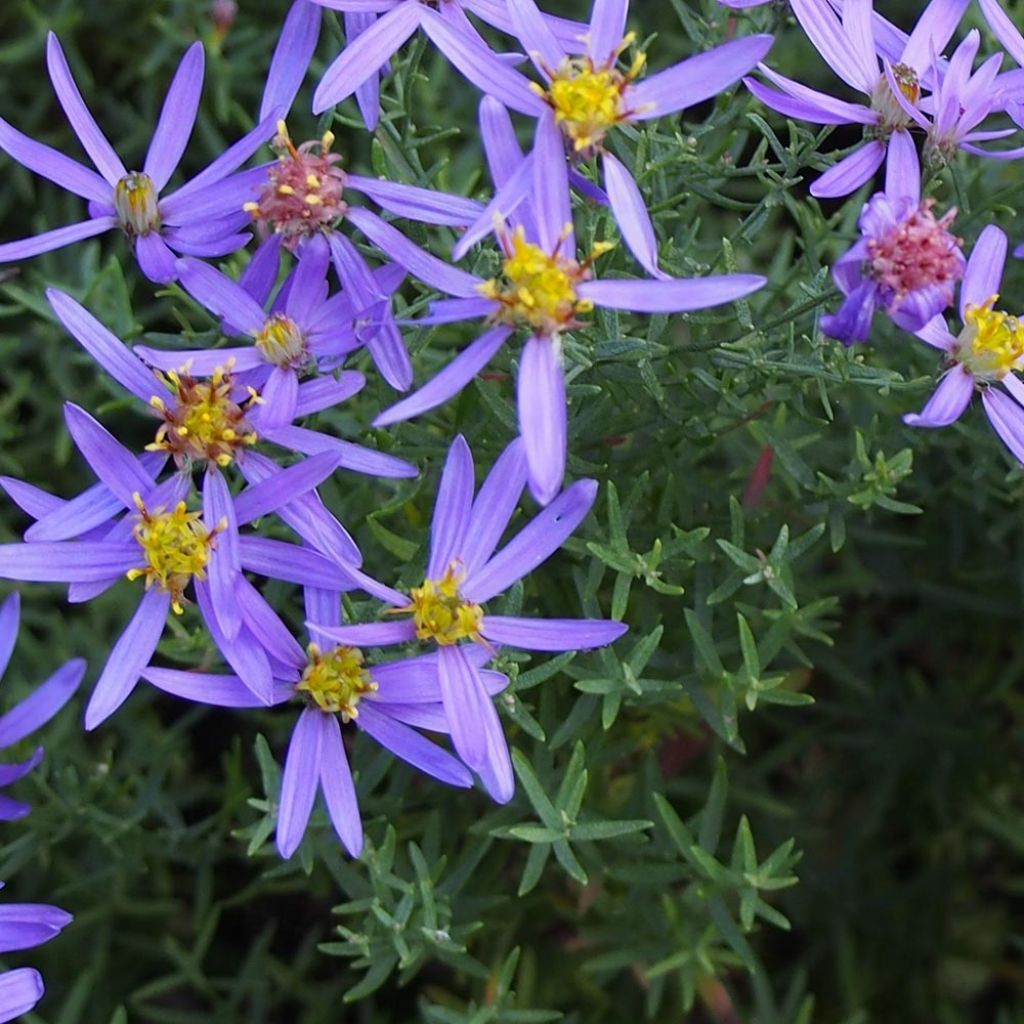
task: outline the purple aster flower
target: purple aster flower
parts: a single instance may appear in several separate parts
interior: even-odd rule
[[[881,307],[904,330],[918,331],[953,303],[955,284],[963,275],[965,262],[960,240],[948,230],[957,212],[954,208],[938,219],[933,213],[934,200],[922,201],[916,187],[903,192],[877,193],[865,204],[858,222],[862,237],[833,265],[833,278],[847,297],[837,314],[822,317],[823,332],[848,344],[868,339],[874,312]],[[894,137],[893,146],[905,144]]]
[[[755,66],[767,53],[774,39],[766,34],[735,40],[688,59],[641,80],[635,80],[646,64],[646,54],[638,53],[627,70],[617,68],[620,56],[635,40],[635,33],[625,33],[629,0],[595,0],[588,32],[567,46],[555,34],[533,0],[508,0],[508,9],[517,34],[544,80],[544,85],[501,78],[498,70],[505,70],[492,51],[476,47],[467,75],[486,93],[506,105],[541,118],[552,116],[574,163],[600,153],[607,196],[626,243],[646,271],[656,277],[664,276],[658,267],[655,234],[640,190],[624,164],[604,148],[605,137],[615,127],[675,113],[718,94]],[[523,198],[522,179],[513,178],[496,200],[503,213]]]
[[[318,5],[344,11],[348,45],[327,69],[314,95],[313,113],[320,113],[355,92],[368,128],[375,128],[379,114],[378,82],[390,59],[420,27],[456,68],[479,86],[481,73],[492,87],[513,96],[525,79],[509,65],[508,59],[494,60],[496,67],[486,72],[474,67],[476,51],[491,51],[467,16],[469,11],[491,26],[515,35],[515,24],[508,0],[447,0],[433,8],[417,0],[314,0]],[[269,78],[275,83],[275,95],[286,95],[285,90],[277,91],[276,80],[295,81],[299,66],[304,70],[313,51],[297,47],[293,57],[276,59]],[[577,46],[587,26],[558,17],[542,15],[548,28],[565,46]]]
[[[959,24],[970,0],[931,0],[894,62],[885,57],[881,69],[876,51],[881,46],[879,23],[874,17],[870,0],[844,0],[841,16],[824,0],[792,0],[792,10],[816,49],[840,78],[854,89],[868,97],[868,104],[852,103],[809,88],[762,65],[758,68],[780,91],[771,89],[750,78],[744,83],[766,105],[786,116],[827,125],[860,125],[866,129],[864,143],[819,177],[810,188],[812,196],[827,198],[846,196],[872,177],[885,160],[891,139],[901,136],[915,120],[910,111],[919,106],[923,79]],[[893,42],[886,34],[885,45]]]
[[[251,344],[241,347],[166,351],[136,345],[134,351],[151,366],[165,371],[180,370],[198,377],[207,377],[231,360],[233,378],[240,386],[281,396],[281,403],[274,415],[280,423],[290,424],[296,411],[283,403],[298,402],[300,382],[309,375],[334,369],[360,344],[355,325],[356,317],[343,293],[328,297],[326,274],[329,263],[328,246],[309,246],[266,312],[264,306],[273,280],[259,269],[238,283],[202,261],[187,257],[179,262],[179,283],[199,302],[223,318],[226,334],[248,334]],[[385,268],[388,280],[382,287],[393,290],[405,277],[404,269],[393,266]],[[276,270],[278,245],[266,245],[257,254],[260,261],[269,256],[270,267]],[[363,378],[349,374],[349,390]],[[381,334],[375,332],[369,344],[372,352]]]
[[[997,226],[989,225],[982,231],[968,261],[961,286],[959,310],[963,326],[958,336],[951,333],[942,317],[937,317],[918,333],[923,340],[945,353],[947,368],[935,392],[920,414],[906,414],[903,421],[912,426],[938,428],[956,421],[967,407],[976,390],[980,391],[985,412],[993,428],[1015,457],[1024,464],[1024,383],[1016,374],[1024,368],[1024,322],[996,308],[1007,251],[1007,237]]]
[[[99,174],[48,146],[35,142],[0,118],[0,147],[22,165],[89,201],[89,220],[50,231],[32,238],[0,245],[0,262],[22,260],[119,227],[127,235],[143,273],[152,281],[164,283],[175,278],[175,252],[200,256],[222,256],[235,251],[248,241],[245,216],[236,199],[262,171],[234,172],[274,133],[275,117],[266,118],[195,177],[163,198],[161,194],[178,165],[194,126],[203,80],[204,53],[200,43],[193,44],[184,56],[169,89],[141,171],[128,172],[88,110],[73,79],[56,35],[48,34],[47,59],[51,81],[68,119]]]
[[[321,138],[294,145],[282,120],[272,144],[279,158],[267,167],[261,181],[251,188],[259,196],[243,206],[264,236],[281,235],[284,247],[301,254],[326,242],[336,271],[353,311],[373,311],[373,327],[361,333],[385,379],[398,390],[406,390],[412,382],[412,365],[390,310],[391,294],[400,282],[389,267],[373,273],[356,247],[338,229],[344,220],[368,234],[367,226],[386,225],[377,214],[365,207],[349,206],[345,192],[360,193],[390,213],[432,225],[463,227],[478,220],[484,207],[475,201],[414,186],[351,174],[340,169],[340,155],[331,152],[335,136],[327,131]],[[416,248],[418,262],[430,262],[434,258]],[[406,252],[414,244],[400,234]]]
[[[0,749],[13,746],[41,727],[59,712],[75,692],[84,674],[86,663],[81,659],[73,659],[60,668],[30,695],[0,717]],[[16,641],[20,616],[20,598],[16,592],[6,599],[0,607],[0,678],[6,670]],[[43,754],[43,747],[38,747],[29,759],[21,763],[0,765],[0,786],[6,786],[23,777],[39,763]],[[22,817],[30,812],[30,806],[0,793],[0,820],[7,821]],[[2,933],[2,909],[0,909],[0,937]]]
[[[282,857],[291,858],[305,832],[318,789],[322,790],[329,815],[338,837],[352,856],[358,856],[363,846],[363,833],[354,783],[342,737],[342,726],[352,723],[406,763],[448,784],[464,787],[472,786],[472,777],[463,765],[446,750],[422,736],[417,729],[441,733],[449,732],[442,704],[437,653],[369,666],[359,648],[336,644],[315,628],[311,630],[311,641],[304,651],[270,607],[263,607],[275,677],[274,704],[296,699],[305,705],[297,721],[287,753],[278,810],[277,845]],[[142,672],[146,679],[163,690],[196,702],[236,708],[258,706],[251,692],[237,677],[150,667]],[[309,588],[305,589],[306,616],[330,626],[341,626],[340,603],[335,592]],[[480,668],[491,653],[480,648],[469,653],[489,696],[498,693],[509,684],[504,674]]]
[[[203,479],[202,512],[189,510],[186,502],[192,479],[179,473],[158,484],[152,477],[152,467],[136,458],[85,411],[68,404],[65,415],[71,436],[102,484],[72,500],[48,505],[29,498],[42,515],[26,534],[26,543],[0,545],[0,578],[25,581],[70,583],[69,600],[75,603],[91,599],[125,577],[146,583],[134,616],[111,652],[86,709],[86,727],[92,729],[117,709],[129,695],[159,642],[169,612],[182,613],[186,589],[192,584],[206,626],[228,662],[262,702],[269,703],[272,695],[272,669],[264,651],[263,628],[243,570],[286,581],[345,590],[364,586],[384,600],[393,594],[353,567],[288,543],[241,535],[238,528],[310,491],[332,472],[338,460],[332,454],[310,459],[266,477],[233,499],[218,467],[210,466]]]
[[[73,920],[71,915],[53,905],[39,904],[0,904],[0,953],[29,949],[48,942]],[[19,1019],[36,1005],[45,993],[40,973],[33,968],[20,968],[0,973],[0,1023]]]
[[[415,477],[416,468],[403,460],[313,430],[291,425],[292,419],[330,408],[357,393],[366,382],[360,373],[346,370],[339,379],[324,377],[300,383],[294,373],[271,374],[260,393],[236,382],[230,357],[211,369],[208,359],[201,365],[210,378],[202,381],[188,373],[154,371],[69,295],[52,288],[46,293],[55,312],[68,331],[119,384],[142,401],[149,412],[161,421],[151,448],[169,453],[186,474],[195,465],[211,465],[222,468],[244,462],[251,447],[262,439],[301,454],[334,453],[342,468],[385,477]]]
[[[520,362],[517,395],[519,422],[527,459],[531,492],[544,505],[559,491],[564,474],[567,439],[567,417],[560,335],[576,327],[595,306],[649,313],[685,312],[731,301],[764,286],[764,277],[742,274],[695,279],[593,280],[593,261],[611,246],[604,242],[578,261],[569,202],[568,172],[560,134],[550,111],[538,121],[537,139],[525,179],[533,188],[529,221],[523,216],[511,231],[504,227],[497,232],[504,254],[501,272],[489,281],[435,260],[429,264],[419,261],[409,242],[383,222],[363,227],[364,233],[425,282],[456,298],[434,303],[425,323],[443,323],[478,317],[486,318],[490,328],[424,386],[377,417],[374,426],[383,426],[416,416],[448,400],[474,378],[518,327],[529,333]]]
[[[310,627],[339,644],[383,646],[420,640],[436,646],[441,700],[456,751],[469,768],[478,773],[489,793],[501,803],[512,798],[514,783],[507,744],[487,685],[473,656],[475,645],[507,644],[529,650],[558,651],[586,649],[610,644],[627,630],[624,624],[605,620],[541,619],[490,615],[482,605],[528,574],[553,554],[586,516],[597,494],[596,481],[578,481],[552,502],[499,551],[494,553],[517,505],[527,477],[522,443],[516,440],[502,453],[474,498],[475,473],[472,453],[461,434],[452,444],[441,479],[431,529],[430,552],[425,581],[408,595],[395,595],[390,613],[411,612],[410,619],[341,626],[315,620]]]

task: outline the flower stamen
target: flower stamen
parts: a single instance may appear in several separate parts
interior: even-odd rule
[[[129,237],[144,236],[160,229],[161,221],[156,188],[150,176],[142,172],[130,172],[117,182],[114,191],[114,204],[120,225]]]
[[[377,685],[372,682],[369,672],[364,666],[364,658],[360,649],[347,646],[337,646],[325,653],[315,644],[310,644],[307,649],[309,661],[295,689],[306,695],[313,704],[325,712],[341,715],[343,722],[347,723],[358,716],[357,706],[362,696],[377,691]]]
[[[1021,369],[1024,362],[1024,324],[1016,317],[993,308],[999,295],[993,295],[981,305],[968,304],[964,315],[965,323],[953,350],[954,357],[977,379],[988,382],[998,381],[1014,370]]]
[[[483,615],[482,606],[467,601],[460,595],[459,588],[465,577],[465,572],[457,562],[452,562],[439,580],[425,580],[422,586],[410,589],[411,603],[395,612],[413,612],[417,638],[421,640],[432,640],[443,646],[453,645],[464,639],[469,639],[483,643],[480,633]]]

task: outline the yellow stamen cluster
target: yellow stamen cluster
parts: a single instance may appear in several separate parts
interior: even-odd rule
[[[114,191],[114,204],[121,227],[131,237],[143,236],[160,229],[161,221],[156,187],[150,176],[142,172],[130,172],[116,183]]]
[[[590,277],[590,266],[596,257],[614,247],[612,243],[598,243],[589,257],[582,263],[563,256],[557,251],[549,255],[537,245],[526,240],[524,231],[520,225],[513,234],[502,239],[506,254],[500,276],[489,280],[478,286],[481,294],[499,303],[501,307],[492,319],[516,326],[524,326],[542,335],[550,336],[580,324],[576,315],[589,313],[594,308],[591,300],[578,296],[577,285]]]
[[[143,550],[147,563],[145,568],[128,570],[127,577],[133,580],[144,576],[146,589],[156,585],[171,596],[173,610],[178,614],[182,613],[182,593],[192,578],[205,579],[214,533],[207,529],[199,512],[187,512],[185,502],[179,502],[172,512],[165,512],[161,507],[151,512],[147,510],[139,494],[133,496],[139,511],[132,535]]]
[[[246,420],[247,410],[260,398],[249,388],[249,398],[240,404],[231,396],[234,386],[229,369],[217,368],[209,380],[196,380],[185,372],[168,372],[163,379],[173,398],[170,402],[155,396],[149,402],[164,420],[147,450],[170,451],[181,464],[195,460],[213,462],[223,467],[231,463],[238,450],[255,443],[258,437]]]
[[[307,360],[306,338],[300,327],[291,318],[281,313],[275,313],[270,316],[256,336],[255,343],[267,360],[277,366],[297,368]]]
[[[635,34],[629,33],[606,65],[596,65],[591,56],[565,57],[557,68],[549,70],[550,84],[547,90],[535,84],[534,89],[553,109],[556,121],[577,154],[585,154],[598,147],[611,127],[631,117],[636,112],[629,108],[624,93],[631,81],[640,73],[646,62],[646,54],[639,52],[627,72],[621,72],[615,66],[618,56],[634,42]]]
[[[1000,380],[1013,370],[1022,368],[1024,361],[1024,324],[1018,318],[993,308],[999,296],[993,296],[980,306],[968,305],[965,311],[965,325],[958,339],[954,352],[956,359],[978,379],[989,381]]]
[[[310,644],[307,650],[309,662],[295,688],[300,692],[307,694],[314,704],[325,712],[340,714],[345,723],[358,716],[357,705],[362,696],[377,689],[364,665],[363,653],[357,648],[340,645],[324,653],[316,644]]]
[[[454,561],[439,580],[425,580],[422,586],[410,589],[412,603],[405,608],[396,610],[413,612],[414,616],[417,638],[421,640],[433,640],[443,646],[453,645],[466,638],[481,642],[480,631],[484,610],[478,605],[465,601],[458,590],[465,574]]]

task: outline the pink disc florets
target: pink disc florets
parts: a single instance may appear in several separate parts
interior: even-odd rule
[[[303,238],[330,228],[348,209],[342,197],[347,177],[339,165],[342,157],[329,151],[334,141],[334,134],[326,131],[321,139],[307,141],[296,147],[292,141],[282,120],[272,144],[278,155],[277,162],[269,169],[267,182],[262,190],[258,201],[246,203],[244,207],[262,229],[284,235],[284,245],[293,251]]]
[[[896,309],[909,293],[931,287],[948,290],[951,302],[954,285],[963,275],[964,260],[960,247],[962,241],[948,231],[957,211],[953,208],[938,220],[932,212],[934,200],[928,199],[883,235],[868,241],[867,273],[885,289],[890,310]]]

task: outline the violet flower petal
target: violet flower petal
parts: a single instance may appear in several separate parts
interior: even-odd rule
[[[576,619],[533,619],[520,617],[492,616],[484,615],[482,633],[488,639],[526,650],[558,652],[562,651],[590,649],[607,645],[624,635],[628,628],[625,623],[606,620]]]
[[[959,310],[961,321],[965,320],[966,309],[969,305],[980,306],[1000,292],[1008,245],[1006,234],[996,226],[991,224],[982,229],[966,265],[960,291]]]
[[[291,108],[307,71],[319,38],[321,15],[321,7],[307,0],[295,0],[289,10],[276,45],[268,73],[259,113],[260,121],[273,114],[282,117]]]
[[[810,193],[817,198],[836,198],[848,195],[870,179],[874,175],[885,159],[886,151],[886,144],[876,139],[860,147],[837,163],[817,179],[810,187]]]
[[[958,419],[969,403],[974,391],[974,377],[963,367],[957,364],[943,377],[931,398],[920,414],[905,414],[902,419],[908,426],[935,428],[946,426]]]
[[[44,987],[41,975],[33,968],[19,968],[0,973],[0,1024],[17,1019],[29,1011],[37,1004],[44,994]]]
[[[276,834],[276,844],[281,857],[289,859],[298,847],[305,832],[314,803],[319,778],[324,734],[321,721],[323,713],[316,709],[306,708],[299,717],[292,735],[286,756],[281,786]]]
[[[202,43],[196,41],[188,48],[177,69],[166,96],[145,160],[143,172],[149,176],[158,192],[164,188],[179,163],[194,127],[204,80],[204,53]]]
[[[567,443],[567,417],[565,383],[560,353],[555,342],[547,338],[531,337],[526,343],[521,357],[517,385],[517,408],[520,432],[524,445],[530,490],[540,505],[547,505],[557,494],[564,478]]]
[[[361,704],[356,724],[389,752],[421,771],[448,784],[465,788],[472,786],[472,777],[465,767],[449,753],[410,728],[394,720],[367,701]]]
[[[522,439],[517,437],[499,456],[483,483],[474,502],[460,553],[467,577],[471,575],[491,557],[513,514],[520,498],[527,479],[526,459]]]
[[[22,260],[69,245],[75,242],[98,235],[117,227],[117,218],[108,216],[101,216],[79,223],[51,230],[26,239],[0,244],[0,262],[12,262]]]
[[[669,276],[659,268],[656,237],[643,197],[633,177],[620,161],[606,150],[602,156],[604,178],[611,207],[625,243],[644,269],[655,278],[665,279]]]
[[[321,735],[319,774],[321,787],[330,819],[339,838],[351,856],[358,857],[363,848],[363,832],[356,791],[345,752],[339,723],[335,715],[319,712],[319,724]]]
[[[462,543],[469,520],[473,499],[475,480],[473,456],[464,438],[460,433],[451,444],[442,474],[432,517],[429,560],[426,575],[428,579],[439,579],[453,560],[461,554]]]
[[[578,293],[603,307],[646,313],[664,313],[683,312],[711,307],[736,300],[758,290],[767,283],[764,277],[747,273],[691,279],[641,280],[618,279],[583,282],[578,289]]]

